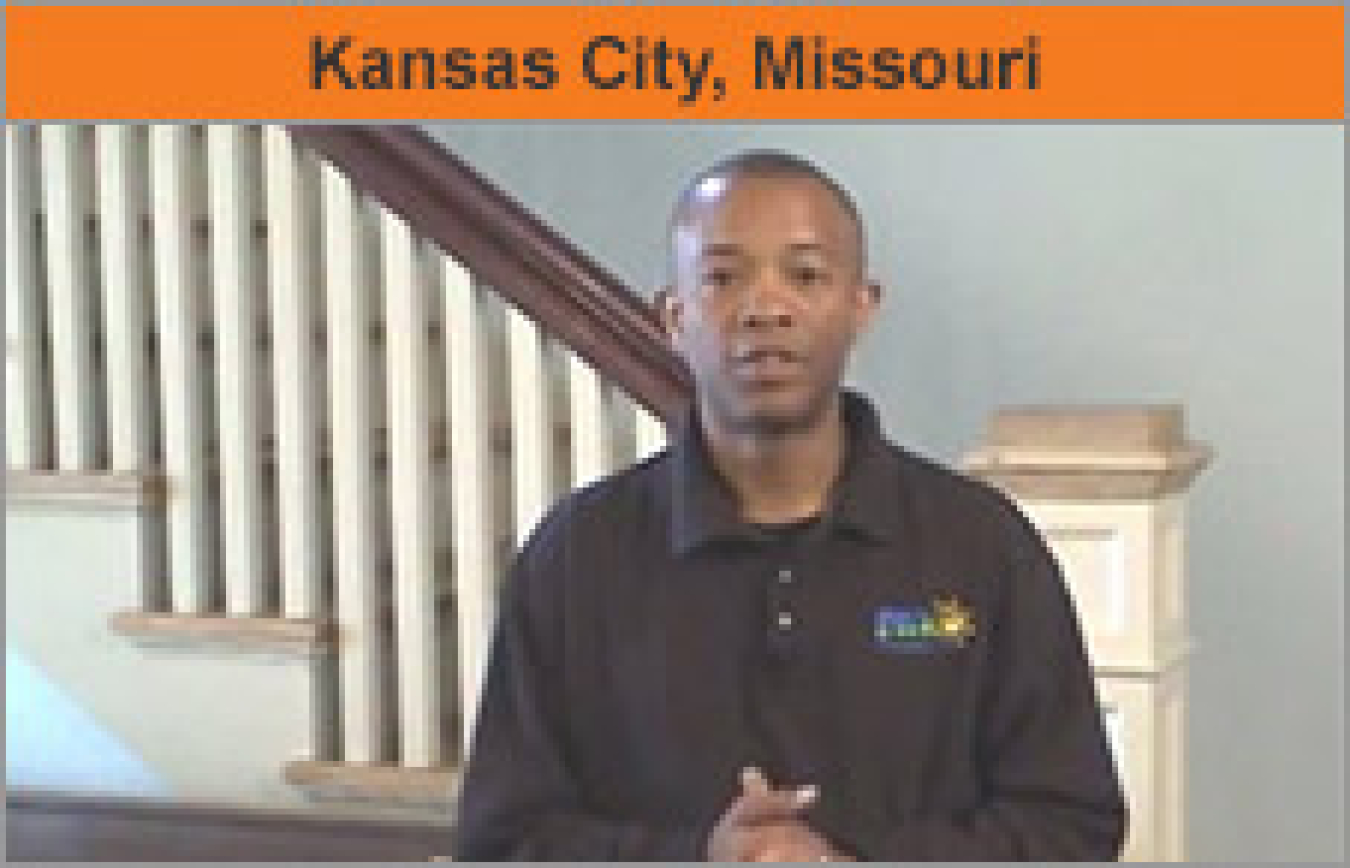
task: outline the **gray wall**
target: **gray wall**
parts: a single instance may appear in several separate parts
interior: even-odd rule
[[[1343,855],[1344,129],[1330,126],[721,126],[431,125],[432,131],[636,287],[659,282],[663,215],[681,180],[716,156],[744,145],[787,147],[815,157],[857,193],[871,229],[875,273],[887,286],[886,312],[855,359],[854,380],[877,397],[893,438],[949,462],[978,440],[986,417],[1001,403],[1184,401],[1193,437],[1212,443],[1218,460],[1199,481],[1192,502],[1190,568],[1193,629],[1200,644],[1191,679],[1191,833],[1194,858],[1208,860],[1337,860]]]

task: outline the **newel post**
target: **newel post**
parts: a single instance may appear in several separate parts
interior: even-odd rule
[[[1188,488],[1210,459],[1207,446],[1187,441],[1181,405],[1146,406],[1026,406],[1001,408],[990,422],[986,443],[965,457],[966,472],[1004,489],[1045,536],[1064,571],[1083,626],[1112,743],[1131,807],[1130,833],[1124,857],[1128,861],[1181,861],[1185,859],[1186,681],[1191,644],[1186,605],[1185,509]]]

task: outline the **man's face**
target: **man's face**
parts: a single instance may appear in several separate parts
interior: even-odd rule
[[[866,281],[859,258],[857,230],[847,212],[824,186],[807,177],[752,177],[714,178],[700,187],[698,199],[673,231],[674,284],[664,296],[663,317],[674,346],[693,371],[704,407],[732,426],[761,430],[786,430],[817,419],[839,387],[850,348],[877,308],[877,288]]]

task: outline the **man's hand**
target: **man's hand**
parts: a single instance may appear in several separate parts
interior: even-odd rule
[[[800,813],[813,803],[817,795],[814,787],[775,790],[757,769],[745,769],[741,775],[742,793],[728,808],[712,831],[707,847],[708,861],[837,861],[843,859],[826,840],[800,820]]]

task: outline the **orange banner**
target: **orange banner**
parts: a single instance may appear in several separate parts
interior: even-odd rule
[[[9,6],[6,69],[7,116],[14,120],[539,119],[835,119],[1342,120],[1344,116],[1344,11],[1342,7],[425,7],[96,7]]]

